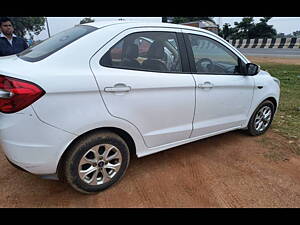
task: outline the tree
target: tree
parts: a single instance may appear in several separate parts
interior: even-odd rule
[[[298,31],[296,31],[290,34],[288,34],[280,33],[276,35],[276,38],[300,38],[300,30]]]
[[[91,17],[87,17],[83,19],[80,21],[80,24],[90,23],[95,21],[96,20],[89,18]]]
[[[32,32],[33,33],[36,35],[38,35],[41,31],[45,29],[45,22],[46,18],[44,17],[9,17],[12,21],[16,35],[24,38],[27,32],[31,38],[33,36]]]
[[[293,32],[293,36],[298,37],[300,37],[300,30],[298,31]]]
[[[264,17],[260,19],[260,22],[255,24],[254,21],[253,17],[244,17],[241,22],[236,22],[234,23],[235,27],[231,28],[229,27],[230,25],[223,26],[223,31],[222,29],[221,34],[224,36],[226,33],[230,39],[245,39],[264,38],[275,38],[277,34],[277,32],[273,27],[273,25],[268,25],[267,22],[273,17]]]
[[[235,27],[234,30],[233,39],[245,39],[249,38],[249,33],[255,26],[254,22],[253,17],[244,17],[240,23],[236,22],[234,23]]]
[[[173,22],[174,23],[178,24],[183,23],[194,21],[203,20],[208,20],[214,22],[213,18],[215,17],[174,17]]]
[[[277,34],[277,32],[273,27],[273,25],[268,25],[267,22],[273,17],[262,17],[264,18],[260,19],[260,22],[256,24],[255,25],[252,30],[249,31],[248,38],[275,38]]]
[[[276,36],[276,38],[284,38],[285,36],[285,34],[283,33],[278,33]]]
[[[224,24],[222,29],[220,29],[219,34],[219,36],[223,37],[225,40],[232,39],[233,35],[235,34],[236,30],[235,28],[231,28],[231,25],[227,23]]]

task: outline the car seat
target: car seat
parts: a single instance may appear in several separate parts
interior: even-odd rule
[[[141,64],[138,62],[136,58],[138,57],[138,46],[135,44],[129,44],[126,49],[125,52],[124,57],[122,62],[122,66],[130,68],[141,68]]]
[[[155,41],[151,46],[149,50],[147,55],[148,57],[148,59],[144,61],[142,65],[143,69],[154,71],[167,72],[168,70],[166,65],[162,62],[164,58],[165,54],[164,53],[164,48],[162,43],[158,41]]]

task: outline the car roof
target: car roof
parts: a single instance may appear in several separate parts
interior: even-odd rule
[[[170,23],[156,22],[147,22],[127,21],[104,21],[106,22],[100,21],[96,21],[98,22],[95,22],[83,24],[81,25],[86,25],[93,26],[97,28],[102,28],[108,26],[123,26],[121,27],[127,26],[127,28],[140,27],[146,27],[144,26],[156,27],[173,28],[189,30],[200,31],[206,33],[215,35],[214,33],[204,29],[190,26],[186,25],[174,24]]]

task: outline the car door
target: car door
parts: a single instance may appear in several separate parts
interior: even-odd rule
[[[95,55],[91,60],[91,67],[96,79],[104,102],[110,114],[114,117],[122,119],[136,126],[142,135],[146,146],[150,148],[167,144],[186,139],[191,135],[193,118],[195,105],[195,83],[193,77],[188,71],[187,55],[182,50],[183,37],[181,33],[177,34],[178,29],[158,28],[137,28],[126,30],[112,40]],[[167,56],[166,52],[171,53],[171,56]]]
[[[198,32],[186,31],[184,35],[187,46],[196,84],[196,104],[195,115],[193,125],[193,132],[191,137],[195,137],[212,134],[220,133],[241,127],[248,117],[248,112],[251,106],[254,88],[254,81],[253,77],[244,75],[244,70],[245,64],[240,57],[222,43],[215,37],[203,32],[203,35]]]

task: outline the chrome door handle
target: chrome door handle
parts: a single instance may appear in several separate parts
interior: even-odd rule
[[[131,91],[131,87],[124,84],[117,84],[113,87],[108,87],[104,88],[104,91],[107,92],[127,92]]]
[[[204,82],[203,84],[199,84],[198,87],[201,88],[212,88],[215,86],[210,82]]]

